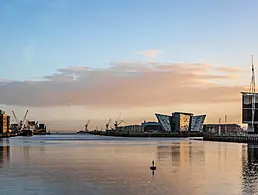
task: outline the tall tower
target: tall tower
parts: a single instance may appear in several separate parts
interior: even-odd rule
[[[254,125],[255,109],[255,74],[254,69],[253,58],[253,54],[252,57],[252,76],[250,86],[249,93],[251,94],[252,110],[252,126],[254,132]]]

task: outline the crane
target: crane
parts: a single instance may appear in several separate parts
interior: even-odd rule
[[[22,127],[21,128],[23,129],[25,125],[25,123],[24,123],[27,116],[29,110],[26,110],[26,112],[23,119],[22,123]]]
[[[120,113],[117,121],[115,121],[114,125],[116,131],[118,127],[121,123],[127,123],[125,121],[121,120],[120,119],[122,113]]]
[[[89,119],[85,125],[85,132],[89,131],[88,130],[88,125],[89,125],[91,120]]]
[[[14,111],[12,111],[14,117],[17,124],[18,124],[18,120],[16,116]]]
[[[106,129],[107,131],[110,124],[111,120],[111,117],[106,124]]]

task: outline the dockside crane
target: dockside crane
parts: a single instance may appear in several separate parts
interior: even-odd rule
[[[115,121],[114,125],[116,131],[118,127],[121,123],[127,123],[125,121],[121,120],[120,119],[122,113],[120,113],[120,114],[117,121]]]
[[[22,124],[21,130],[22,129],[24,129],[25,125],[25,121],[29,110],[26,110],[26,112],[23,119]]]
[[[19,123],[18,120],[14,111],[12,111],[14,118],[18,126]]]
[[[111,117],[106,124],[106,129],[107,131],[111,122]]]
[[[89,119],[85,125],[85,132],[89,131],[88,130],[88,125],[89,125],[91,120]]]

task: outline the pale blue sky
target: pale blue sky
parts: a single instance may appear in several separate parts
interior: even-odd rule
[[[56,69],[74,66],[106,67],[113,60],[147,60],[142,56],[136,54],[140,51],[153,49],[161,50],[162,54],[155,60],[165,62],[197,62],[236,67],[246,66],[250,64],[251,54],[258,56],[258,1],[245,0],[194,0],[189,1],[157,0],[71,0],[47,0],[43,1],[23,0],[1,0],[0,5],[0,78],[20,80],[26,80],[36,77],[40,77],[54,73]]]

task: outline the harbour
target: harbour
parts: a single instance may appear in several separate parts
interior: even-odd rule
[[[87,188],[87,194],[104,194],[111,195],[117,192],[127,195],[133,194],[142,195],[171,194],[183,195],[188,194],[207,194],[211,195],[224,194],[236,194],[249,195],[258,192],[256,182],[258,155],[258,145],[236,143],[216,142],[203,142],[182,138],[136,138],[99,136],[86,134],[80,135],[75,133],[65,134],[53,134],[46,136],[42,135],[25,137],[21,136],[0,140],[0,177],[1,181],[0,186],[2,194],[35,194],[39,195],[52,194],[58,195],[71,194],[84,195]],[[156,170],[149,170],[154,159]]]
[[[39,123],[39,121],[29,120],[26,118],[29,111],[30,110],[26,110],[25,114],[22,120],[19,121],[14,111],[12,111],[13,115],[13,120],[14,118],[15,122],[11,123],[11,116],[6,113],[5,111],[1,110],[0,111],[0,138],[6,138],[18,136],[23,136],[42,135],[48,135],[52,134],[48,131],[47,130],[46,125],[43,123]]]

